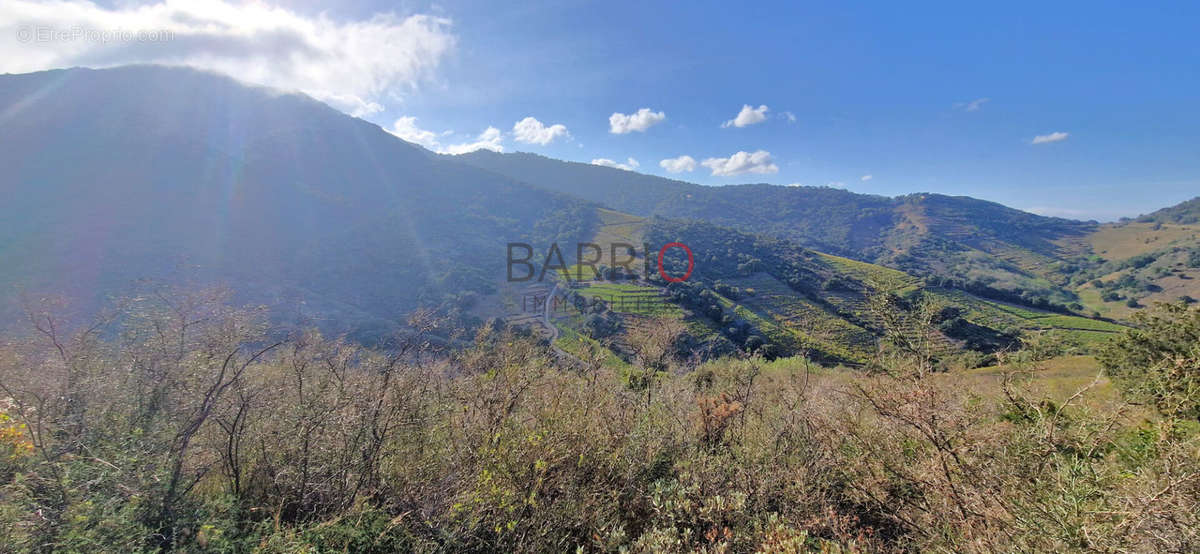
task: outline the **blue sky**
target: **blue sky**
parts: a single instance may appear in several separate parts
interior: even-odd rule
[[[282,75],[277,63],[246,72],[232,62],[211,66],[244,79],[300,88],[329,101],[351,96],[371,109],[331,103],[435,149],[459,151],[472,144],[584,162],[605,159],[628,165],[636,159],[639,171],[712,185],[752,182],[839,186],[858,192],[892,195],[924,191],[970,195],[1045,214],[1105,220],[1147,212],[1200,194],[1200,8],[1195,4],[1148,6],[1104,2],[982,5],[884,2],[848,6],[840,3],[734,3],[512,2],[453,1],[386,3],[355,0],[332,5],[290,0],[238,19],[245,5],[208,0],[199,4],[215,19],[262,21],[259,32],[285,13],[301,38],[332,52],[321,59],[372,57],[362,83],[337,67]],[[73,20],[111,22],[115,13],[144,27],[187,20],[169,14],[202,9],[169,2],[148,5],[167,15],[124,3],[97,6],[106,20],[82,7]],[[176,52],[167,60],[149,45],[104,53],[97,65],[131,61],[188,62]],[[29,2],[6,1],[10,21],[47,21]],[[612,114],[634,114],[645,107],[650,115],[626,133],[614,133]],[[693,171],[668,172],[659,162],[687,155],[695,161]],[[50,55],[44,65],[78,63],[78,52]],[[745,126],[728,125],[746,105],[766,117],[742,117]],[[539,125],[526,124],[527,135],[516,132],[513,125],[531,116]],[[367,33],[396,33],[376,45]],[[367,42],[358,46],[330,45],[330,41]]]

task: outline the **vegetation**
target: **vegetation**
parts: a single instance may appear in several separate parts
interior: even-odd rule
[[[1136,221],[1143,222],[1166,223],[1189,225],[1200,223],[1200,196],[1170,207],[1162,209],[1152,213],[1138,217]]]
[[[1200,310],[1184,302],[1174,304],[1161,304],[1153,311],[1137,313],[1133,318],[1138,327],[1121,336],[1106,347],[1100,358],[1107,370],[1129,393],[1133,399],[1151,403],[1166,415],[1200,421]]]
[[[919,193],[890,199],[826,187],[702,186],[603,167],[483,151],[459,156],[438,156],[305,97],[246,87],[228,79],[181,68],[131,67],[0,76],[0,98],[41,104],[5,115],[12,146],[0,152],[10,194],[0,206],[0,285],[34,286],[29,295],[0,295],[0,551],[31,552],[883,552],[1200,551],[1200,249],[1195,200],[1112,226],[1042,217],[971,198]],[[663,257],[663,270],[687,281],[617,272],[618,257],[602,248],[597,281],[578,282],[577,242],[690,245],[694,261],[675,248]],[[502,282],[505,242],[527,242],[538,267],[554,242],[563,256],[551,283]],[[144,285],[111,305],[107,296],[148,275],[175,286]],[[540,302],[551,292],[575,309],[548,312]],[[179,284],[237,282],[235,293]],[[133,121],[143,133],[119,133],[112,123]],[[88,114],[73,125],[54,125],[64,114]],[[71,303],[38,295],[57,287]]]
[[[453,159],[545,188],[589,200],[628,214],[693,220],[746,232],[760,234],[819,251],[896,268],[917,276],[947,279],[1008,296],[1007,301],[1046,303],[1038,307],[1060,306],[1079,300],[1061,284],[1063,258],[1059,242],[1081,240],[1098,227],[1095,223],[1038,216],[977,199],[922,193],[890,198],[824,187],[789,187],[758,184],[715,188],[588,164],[565,162],[526,153],[504,154],[478,150]]]
[[[823,369],[797,357],[768,362],[759,357],[725,358],[698,365],[678,356],[679,324],[651,325],[631,341],[636,354],[630,367],[607,366],[600,352],[566,363],[532,338],[486,325],[464,350],[442,351],[426,339],[438,324],[425,313],[413,319],[411,330],[375,350],[308,331],[285,335],[266,324],[261,309],[231,307],[225,294],[156,291],[122,304],[91,327],[65,329],[50,310],[29,310],[30,333],[0,346],[0,379],[4,415],[0,422],[0,543],[15,551],[210,551],[214,552],[571,551],[707,552],[898,551],[1193,551],[1200,547],[1200,463],[1195,391],[1175,378],[1195,371],[1198,311],[1167,307],[1113,344],[1103,359],[1130,398],[1153,398],[1160,415],[1151,421],[1109,394],[1103,374],[1087,380],[1088,364],[1064,365],[1080,377],[1065,391],[1038,385],[1053,349],[1039,344],[1003,357],[1004,365],[980,372],[934,372],[924,356],[930,344],[896,326],[873,371]],[[939,313],[932,304],[885,313],[915,312],[934,325]]]

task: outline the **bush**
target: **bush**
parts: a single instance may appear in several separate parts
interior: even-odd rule
[[[0,426],[1,461],[0,536],[5,551],[457,552],[627,551],[632,552],[1195,551],[1200,468],[1194,436],[1183,424],[1127,430],[1118,411],[1089,412],[1087,387],[1059,403],[1042,398],[1024,383],[1038,366],[1007,363],[993,395],[967,389],[954,373],[931,373],[919,348],[879,363],[879,372],[823,371],[798,358],[768,362],[757,356],[720,359],[694,368],[677,359],[678,322],[646,325],[630,337],[634,363],[619,369],[607,367],[602,356],[567,362],[534,338],[486,325],[461,350],[440,351],[427,338],[441,324],[422,314],[384,348],[371,348],[309,332],[285,335],[264,325],[260,310],[231,308],[223,295],[143,296],[117,318],[73,333],[41,322],[33,334],[0,343],[0,388],[8,417]],[[1115,378],[1125,387],[1125,375],[1160,379],[1143,393],[1172,393],[1155,404],[1171,414],[1187,397],[1178,360],[1194,360],[1200,314],[1175,310],[1126,335],[1111,352]],[[940,307],[923,302],[911,307],[931,321]],[[1039,342],[1030,360],[1062,348]]]
[[[1137,313],[1134,317],[1135,328],[1128,330],[1104,348],[1099,358],[1116,383],[1133,399],[1152,403],[1163,413],[1170,416],[1196,419],[1200,417],[1200,309],[1181,302],[1176,304],[1159,304],[1155,309]]]

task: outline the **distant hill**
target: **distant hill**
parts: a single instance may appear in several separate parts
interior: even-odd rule
[[[566,162],[532,154],[481,151],[449,157],[547,189],[574,195],[631,214],[694,219],[781,238],[817,250],[900,268],[915,273],[978,283],[1063,302],[1073,299],[1052,280],[1063,252],[1058,243],[1093,231],[1097,224],[1036,215],[989,202],[968,197],[921,193],[891,198],[824,187],[781,186],[761,184],[712,187],[589,164]]]
[[[485,292],[504,275],[504,241],[571,239],[589,232],[594,208],[587,202],[533,187],[476,167],[441,159],[366,122],[341,113],[306,96],[244,85],[229,78],[188,69],[144,66],[101,70],[73,69],[0,77],[0,288],[0,309],[11,316],[19,299],[18,291],[63,293],[85,312],[139,278],[236,283],[242,300],[288,306],[294,315],[337,329],[389,328],[418,305],[454,304]]]
[[[1086,309],[1108,317],[1125,319],[1137,311],[1159,302],[1200,301],[1200,197],[1137,218],[1100,226],[1092,233],[1067,245],[1078,254],[1070,275],[1070,284]]]
[[[924,194],[887,198],[829,188],[758,185],[711,187],[530,155],[482,152],[454,157],[437,155],[302,95],[281,92],[190,69],[138,66],[101,70],[71,69],[0,77],[0,248],[0,322],[14,324],[24,296],[62,295],[83,315],[145,278],[168,283],[228,283],[241,301],[270,305],[277,320],[310,324],[368,340],[396,329],[416,307],[435,307],[462,317],[454,327],[510,314],[505,299],[525,291],[506,282],[506,242],[529,242],[540,254],[550,241],[568,245],[577,241],[662,243],[681,239],[696,250],[698,269],[688,284],[614,284],[593,289],[594,296],[629,294],[669,303],[664,313],[682,314],[697,338],[711,345],[770,346],[782,355],[810,351],[829,361],[862,363],[876,353],[881,327],[867,312],[868,300],[882,293],[932,296],[963,309],[944,320],[947,352],[964,347],[985,351],[1004,346],[1025,329],[1056,329],[1091,341],[1113,330],[1092,320],[1008,305],[1036,286],[1068,296],[1042,275],[1068,275],[1060,251],[1086,256],[1079,245],[1093,224],[1042,217],[971,198]],[[666,262],[676,274],[685,269],[671,256]],[[571,337],[583,341],[588,331],[581,327]]]
[[[789,241],[695,220],[639,218],[608,210],[598,210],[601,222],[594,242],[603,243],[609,238],[631,243],[661,245],[676,242],[686,245],[693,254],[691,277],[685,282],[667,283],[652,270],[650,283],[610,277],[598,282],[592,279],[593,272],[578,268],[584,282],[572,282],[571,290],[584,297],[604,299],[611,311],[561,315],[554,324],[564,331],[557,343],[563,350],[574,351],[586,340],[611,341],[618,352],[623,350],[619,329],[636,329],[655,324],[647,316],[677,318],[686,324],[694,352],[728,352],[736,347],[777,355],[805,355],[828,363],[867,364],[878,355],[880,341],[889,325],[877,311],[877,301],[891,294],[897,301],[888,311],[905,310],[925,300],[940,306],[931,345],[938,358],[948,362],[966,350],[986,353],[1013,346],[1028,331],[1048,332],[1082,348],[1111,337],[1121,326],[1076,316],[1020,307],[957,288],[936,286],[929,281],[898,270],[805,249]],[[664,254],[663,264],[666,275],[681,276],[689,270],[688,258],[678,247]],[[640,274],[643,265],[637,263],[632,269]],[[915,322],[903,315],[906,326]]]
[[[1200,196],[1170,207],[1164,208],[1137,218],[1138,222],[1149,222],[1183,224],[1183,225],[1200,224]]]

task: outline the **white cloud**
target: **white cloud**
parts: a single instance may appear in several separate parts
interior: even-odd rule
[[[861,176],[860,180],[865,182],[873,179],[873,175],[869,174],[868,174]]]
[[[641,166],[635,158],[629,157],[626,163],[621,163],[610,159],[602,158],[592,159],[591,164],[631,171]]]
[[[659,166],[671,173],[691,172],[695,170],[697,166],[697,161],[689,155],[682,155],[678,157],[660,160]]]
[[[399,16],[392,13],[377,14],[367,19],[337,21],[325,15],[306,16],[285,8],[254,2],[246,3],[221,0],[163,0],[143,5],[121,2],[111,9],[85,0],[32,1],[6,0],[0,3],[0,71],[17,73],[72,66],[105,67],[135,63],[185,65],[224,73],[248,82],[304,92],[353,115],[363,116],[382,111],[384,100],[400,98],[428,79],[457,42],[448,19],[426,15]]]
[[[761,105],[757,108],[753,108],[749,105],[743,105],[742,109],[735,118],[724,122],[720,127],[727,128],[731,126],[739,127],[739,128],[763,122],[767,119],[766,114],[769,108],[765,105]]]
[[[710,168],[713,176],[734,176],[747,173],[768,174],[778,173],[778,167],[774,164],[769,151],[759,150],[753,153],[740,151],[727,158],[707,158],[700,165]]]
[[[979,98],[968,102],[961,102],[954,104],[954,108],[960,110],[970,112],[978,111],[982,106],[984,104],[990,101],[990,98]]]
[[[1069,137],[1069,133],[1065,132],[1055,132],[1048,134],[1035,136],[1030,143],[1035,145],[1039,144],[1056,142],[1065,140]]]
[[[623,134],[635,131],[643,132],[650,127],[664,121],[666,117],[664,111],[654,112],[648,108],[642,108],[633,114],[624,114],[617,112],[613,113],[609,118],[610,126],[610,132],[614,134]]]
[[[499,152],[503,152],[504,148],[502,144],[502,135],[500,130],[490,126],[485,130],[472,142],[448,145],[442,153],[456,154],[461,154],[483,149]]]
[[[824,184],[823,186],[830,188],[839,189],[845,189],[846,187],[845,183],[840,181],[832,181]]]
[[[561,124],[547,126],[533,117],[526,117],[513,125],[513,134],[516,141],[531,144],[545,145],[560,137],[570,137],[567,127]]]
[[[392,129],[388,129],[389,132],[406,141],[418,144],[432,150],[437,151],[441,148],[438,138],[446,133],[441,134],[431,131],[419,128],[416,124],[416,117],[408,116],[397,119],[394,123]]]
[[[793,113],[789,111],[784,111],[786,112],[782,112],[781,116],[788,120],[789,123],[794,123],[797,119]]]
[[[482,149],[486,149],[500,152],[504,151],[502,134],[500,130],[490,126],[472,141],[468,142],[443,146],[440,138],[453,134],[452,130],[439,133],[419,128],[416,124],[416,117],[406,116],[396,120],[389,132],[404,140],[418,144],[438,153],[447,154],[460,154]]]

